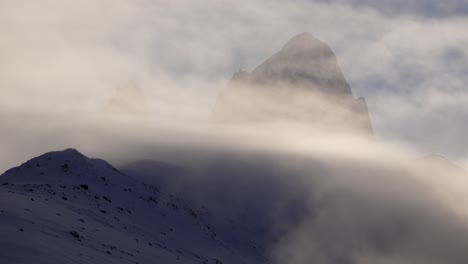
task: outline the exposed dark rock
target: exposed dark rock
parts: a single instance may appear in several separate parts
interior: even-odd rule
[[[70,233],[73,237],[78,238],[80,238],[80,235],[75,231],[71,231]]]
[[[67,172],[69,170],[69,166],[68,163],[66,163],[62,165],[61,168],[64,172]]]
[[[112,202],[108,197],[104,196],[102,196],[104,200],[105,200],[110,203]]]

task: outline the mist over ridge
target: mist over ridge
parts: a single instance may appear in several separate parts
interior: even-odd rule
[[[351,0],[247,1],[169,1],[156,0],[44,1],[19,0],[0,4],[1,55],[0,74],[0,263],[110,263],[277,264],[287,263],[360,264],[452,264],[466,263],[468,239],[468,144],[465,139],[468,126],[468,89],[468,17],[462,0],[416,2]]]

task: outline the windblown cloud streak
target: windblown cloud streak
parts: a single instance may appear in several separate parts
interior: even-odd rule
[[[460,2],[449,0],[442,11],[437,5],[418,5],[415,0],[411,10],[402,12],[390,2],[338,1],[327,3],[312,1],[175,1],[40,1],[18,1],[0,2],[0,55],[3,59],[0,68],[0,170],[5,170],[31,157],[55,149],[74,147],[93,156],[108,159],[118,165],[132,160],[154,158],[186,166],[193,173],[195,190],[209,198],[209,188],[197,184],[225,180],[212,172],[226,172],[252,193],[244,198],[264,198],[257,191],[278,191],[281,198],[267,215],[288,236],[280,238],[272,254],[278,263],[303,264],[312,261],[324,263],[461,263],[467,259],[468,227],[466,208],[468,185],[463,172],[444,167],[434,168],[432,162],[418,164],[413,160],[421,152],[441,152],[459,158],[467,156],[467,84],[468,22]],[[352,135],[338,135],[283,125],[217,127],[206,122],[217,96],[232,73],[240,68],[250,70],[281,47],[291,36],[306,30],[331,45],[356,96],[366,96],[378,140],[411,143],[413,147],[377,143]],[[139,87],[147,104],[147,115],[106,116],[101,114],[119,89],[130,83]],[[298,199],[305,214],[291,222],[283,208]],[[270,189],[259,184],[273,179],[280,185]],[[235,198],[237,189],[230,187],[224,194]]]
[[[202,2],[180,1],[170,3],[166,1],[43,1],[39,4],[33,1],[1,2],[2,36],[0,52],[3,59],[0,65],[0,105],[2,116],[11,116],[18,112],[79,113],[90,115],[100,111],[112,98],[115,90],[132,82],[137,83],[146,96],[149,110],[157,119],[186,121],[206,120],[220,91],[233,72],[241,68],[249,70],[281,47],[286,40],[299,32],[308,31],[331,45],[355,94],[367,98],[374,127],[379,139],[405,141],[427,152],[440,152],[456,158],[466,156],[467,148],[464,139],[468,114],[465,109],[468,64],[466,59],[468,39],[466,28],[468,21],[459,1],[444,2],[444,6],[426,1],[412,2],[410,11],[394,16],[383,10],[400,13],[393,2],[340,1],[336,2],[299,1],[285,3],[281,1],[206,1]]]
[[[386,15],[392,16],[411,15],[425,17],[443,17],[467,15],[468,13],[468,5],[465,1],[461,0],[435,1],[437,0],[384,0],[379,1],[365,0],[318,0],[319,2],[328,3],[337,3],[348,4],[360,8],[369,8],[377,10]]]

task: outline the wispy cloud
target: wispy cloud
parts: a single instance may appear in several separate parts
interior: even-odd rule
[[[444,17],[466,15],[468,14],[468,4],[462,0],[450,0],[441,2],[436,0],[382,0],[378,1],[366,0],[318,0],[319,2],[328,3],[335,3],[348,4],[360,8],[374,9],[386,15],[392,16],[411,15],[426,17]]]
[[[424,149],[458,156],[467,152],[464,143],[466,112],[462,107],[465,101],[468,66],[466,58],[468,39],[466,28],[468,24],[463,1],[422,1],[405,1],[406,5],[397,5],[398,1],[290,1],[202,1],[106,1],[43,1],[39,4],[31,0],[1,2],[1,42],[0,85],[1,89],[0,106],[4,114],[14,111],[27,112],[45,111],[50,112],[99,112],[112,97],[114,91],[130,82],[137,82],[150,103],[153,113],[181,119],[205,120],[226,80],[239,68],[250,70],[279,49],[292,36],[306,30],[331,45],[355,94],[366,97],[378,137],[382,139],[395,139],[411,141]],[[440,127],[451,128],[444,131]]]

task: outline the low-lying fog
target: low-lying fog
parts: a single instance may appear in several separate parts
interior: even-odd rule
[[[174,192],[194,200],[200,200],[221,214],[230,214],[241,219],[270,227],[278,241],[272,241],[271,254],[278,263],[445,263],[461,263],[468,258],[466,247],[468,240],[468,212],[465,205],[468,198],[468,178],[463,170],[440,157],[424,156],[408,147],[381,143],[372,138],[347,133],[317,132],[314,128],[282,123],[270,124],[229,125],[215,124],[165,123],[154,119],[137,117],[127,118],[96,115],[89,116],[57,115],[48,119],[38,116],[29,120],[15,117],[6,120],[6,130],[2,131],[2,166],[7,167],[47,151],[74,147],[89,156],[106,159],[119,168],[138,160],[158,160],[183,168],[183,176],[169,186]],[[252,210],[247,214],[241,215],[242,210]]]

